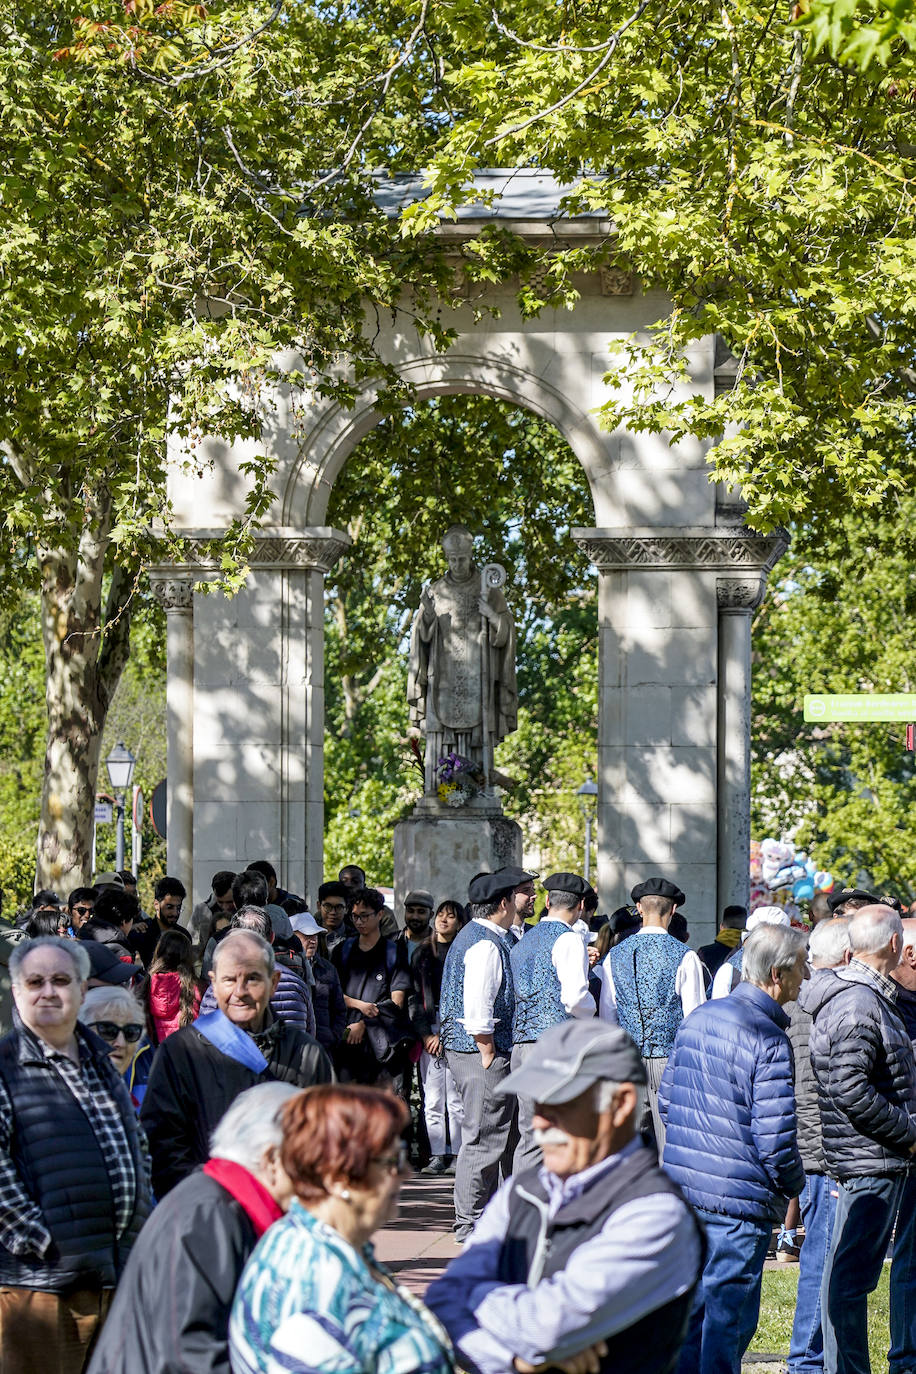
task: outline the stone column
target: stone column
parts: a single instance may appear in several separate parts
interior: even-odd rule
[[[193,736],[194,710],[194,655],[193,576],[187,569],[151,570],[150,579],[152,591],[166,612],[167,636],[167,872],[184,883],[190,896],[193,892],[194,768]]]
[[[763,576],[737,577],[718,577],[716,587],[719,614],[717,706],[718,724],[717,791],[718,832],[717,895],[718,915],[729,904],[749,905],[751,678],[751,623],[753,612],[763,599],[766,580]]]
[[[715,933],[723,848],[730,856],[729,869],[737,874],[741,837],[749,831],[746,818],[722,834],[725,810],[736,805],[740,817],[747,817],[749,726],[747,709],[739,721],[731,700],[738,678],[720,648],[719,584],[739,580],[761,583],[763,573],[775,563],[787,544],[782,534],[761,537],[739,528],[576,529],[575,540],[599,570],[598,881],[602,905],[609,910],[627,898],[631,885],[649,874],[665,874],[685,889],[691,934],[700,940]],[[730,755],[722,731],[745,742],[733,765],[723,773],[721,759]],[[720,689],[728,694],[729,707],[723,719],[719,711]],[[720,688],[724,663],[728,686]],[[724,779],[727,801],[718,795]],[[743,680],[749,684],[749,658]]]

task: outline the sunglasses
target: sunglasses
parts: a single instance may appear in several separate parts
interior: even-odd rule
[[[137,1023],[128,1023],[123,1026],[110,1021],[97,1021],[88,1023],[98,1036],[108,1043],[114,1043],[120,1034],[125,1040],[129,1045],[138,1042],[144,1033],[144,1026]]]
[[[93,914],[94,908],[91,906],[77,905],[72,908],[73,913],[80,915],[89,915]]]

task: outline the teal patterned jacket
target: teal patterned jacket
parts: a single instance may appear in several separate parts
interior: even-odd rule
[[[294,1201],[287,1216],[270,1227],[254,1250],[242,1274],[230,1319],[230,1355],[233,1374],[453,1374],[453,1355],[445,1330],[419,1301],[399,1287],[392,1291],[373,1276],[366,1261],[388,1276],[375,1259],[370,1244],[360,1254],[335,1231]]]

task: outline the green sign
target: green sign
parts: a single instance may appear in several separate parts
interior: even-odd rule
[[[839,694],[805,695],[804,700],[804,720],[810,722],[916,722],[916,693],[881,694],[873,693],[855,693],[851,694]]]

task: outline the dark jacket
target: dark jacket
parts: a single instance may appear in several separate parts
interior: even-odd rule
[[[434,1034],[434,1024],[438,1024],[438,1011],[444,965],[450,945],[429,941],[421,946],[411,964],[411,990],[408,996],[408,1005],[410,1020],[417,1035],[422,1040]]]
[[[813,1022],[811,1006],[818,1001],[820,983],[835,976],[831,969],[817,969],[812,971],[810,979],[802,983],[798,1001],[784,1007],[791,1020],[787,1033],[793,1050],[794,1064],[798,1146],[806,1174],[824,1174],[825,1170],[818,1090],[810,1055],[810,1038]]]
[[[802,1192],[804,1173],[797,1148],[792,1053],[785,1031],[789,1020],[774,999],[753,984],[741,982],[729,996],[701,1005],[683,1022],[676,1039],[660,1086],[659,1108],[667,1129],[663,1166],[696,1208],[764,1225],[784,1215],[786,1200]]]
[[[243,1208],[218,1182],[197,1170],[182,1182],[156,1207],[128,1263],[86,1374],[207,1374],[229,1374],[228,1323],[235,1289],[243,1268],[256,1243],[254,1228]]]
[[[327,1050],[340,1044],[347,1018],[347,1011],[339,978],[336,970],[330,961],[316,954],[311,962],[315,982],[312,992],[316,1024],[315,1037]]]
[[[135,1112],[125,1085],[111,1063],[107,1044],[80,1025],[76,1028],[81,1057],[88,1055],[118,1106],[129,1147],[136,1188],[133,1216],[119,1241],[115,1233],[112,1190],[106,1161],[89,1120],[67,1085],[43,1053],[36,1038],[24,1028],[14,1029],[0,1040],[0,1073],[12,1105],[9,1153],[21,1183],[40,1210],[52,1239],[47,1253],[18,1255],[0,1247],[0,1285],[59,1292],[80,1288],[97,1290],[115,1286],[149,1208],[149,1190]]]
[[[95,941],[107,945],[118,958],[126,962],[133,962],[133,953],[128,944],[129,937],[125,936],[120,927],[92,916],[79,930],[76,938],[83,941]]]
[[[175,1032],[156,1051],[140,1115],[151,1149],[153,1190],[159,1199],[209,1157],[209,1138],[215,1126],[239,1093],[258,1082],[276,1079],[302,1087],[333,1081],[331,1062],[322,1047],[303,1031],[276,1019],[254,1039],[269,1065],[262,1075],[222,1053],[192,1025]]]
[[[818,981],[816,995],[808,999],[814,1021],[810,1042],[811,1059],[818,1089],[826,1173],[841,1180],[861,1176],[890,1176],[910,1171],[912,1160],[910,1149],[916,1142],[916,1070],[912,1044],[899,1014],[870,967],[855,959],[840,975],[835,974]]]
[[[707,990],[716,973],[735,948],[740,948],[740,940],[738,945],[730,947],[723,942],[716,940],[699,948],[697,953],[706,974]]]

